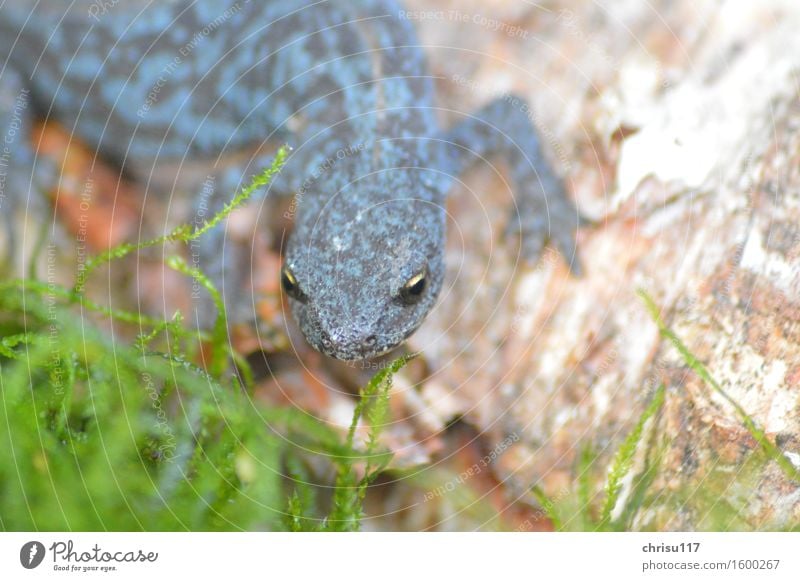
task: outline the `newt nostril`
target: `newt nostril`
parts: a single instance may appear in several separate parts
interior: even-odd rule
[[[329,334],[327,332],[323,331],[321,333],[321,341],[322,345],[326,348],[331,348],[332,344],[332,341]]]

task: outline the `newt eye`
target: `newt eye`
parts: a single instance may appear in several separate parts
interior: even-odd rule
[[[305,302],[305,296],[300,288],[296,278],[288,266],[284,265],[281,272],[281,283],[286,294],[298,301]]]
[[[403,301],[404,302],[409,305],[417,303],[422,297],[427,286],[427,269],[423,269],[423,270],[411,277],[400,290],[400,296]]]

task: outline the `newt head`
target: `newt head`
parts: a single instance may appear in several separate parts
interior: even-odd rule
[[[293,315],[309,343],[323,354],[342,360],[361,360],[381,355],[399,346],[418,328],[434,305],[443,283],[445,216],[444,209],[433,192],[426,192],[424,185],[418,184],[420,172],[405,170],[388,170],[351,182],[330,197],[309,193],[298,205],[295,228],[288,242],[281,280],[283,291],[288,295]]]

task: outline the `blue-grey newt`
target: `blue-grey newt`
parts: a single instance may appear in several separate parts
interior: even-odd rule
[[[433,80],[413,25],[400,3],[387,0],[272,1],[230,0],[104,0],[46,1],[8,0],[0,8],[0,122],[6,136],[1,195],[10,203],[41,181],[56,179],[46,162],[37,158],[27,139],[34,115],[57,119],[86,144],[145,183],[156,168],[193,158],[207,160],[213,193],[198,184],[198,207],[218,209],[230,195],[269,162],[273,153],[249,155],[233,166],[218,163],[225,156],[269,142],[287,142],[293,149],[280,175],[262,195],[294,194],[290,211],[295,225],[285,247],[281,279],[295,319],[313,348],[343,361],[373,357],[397,347],[417,329],[434,305],[444,278],[445,196],[461,172],[476,160],[497,154],[509,165],[515,201],[510,231],[520,233],[523,256],[535,261],[549,238],[577,271],[575,233],[580,217],[544,156],[522,98],[498,98],[444,130],[438,124]],[[235,268],[231,245],[218,235],[203,244],[203,266],[224,285],[229,304],[239,301],[236,283],[222,276]]]

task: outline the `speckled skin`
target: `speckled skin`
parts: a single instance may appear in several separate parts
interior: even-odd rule
[[[432,80],[411,22],[403,18],[400,4],[384,0],[334,0],[309,7],[309,1],[202,0],[196,1],[49,2],[32,13],[29,1],[14,0],[0,8],[0,55],[10,55],[0,76],[6,94],[29,89],[38,114],[54,115],[85,142],[142,179],[161,164],[193,157],[210,158],[217,192],[210,204],[213,210],[253,173],[271,161],[255,155],[232,167],[213,169],[223,155],[271,140],[286,141],[294,149],[280,177],[268,188],[273,194],[297,193],[291,211],[295,224],[285,252],[285,261],[301,292],[289,301],[295,318],[310,344],[327,355],[347,360],[370,358],[395,348],[417,328],[433,306],[444,280],[445,196],[452,182],[471,161],[497,152],[510,164],[520,220],[511,220],[511,230],[521,233],[526,257],[536,260],[548,235],[566,257],[574,261],[577,212],[564,196],[562,186],[542,157],[536,132],[519,101],[500,99],[446,131],[438,127]],[[234,268],[223,241],[217,236],[204,244],[205,267],[218,279]],[[424,292],[413,305],[401,299],[401,287],[421,271],[427,273]],[[17,141],[18,168],[31,157]],[[6,98],[0,106],[0,123],[11,114]],[[225,295],[237,296],[230,281]],[[30,171],[17,171],[30,182]]]

